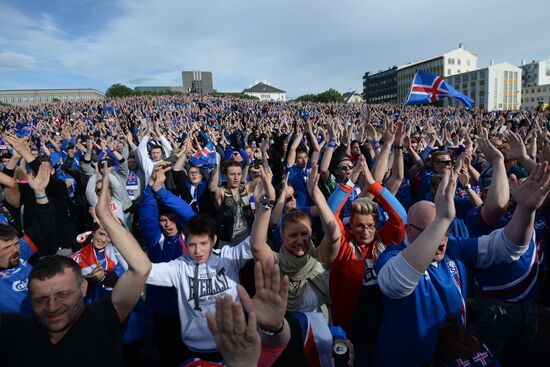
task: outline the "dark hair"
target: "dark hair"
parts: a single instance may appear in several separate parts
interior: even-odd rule
[[[42,280],[50,279],[57,275],[64,273],[65,269],[71,269],[75,274],[80,284],[83,280],[80,267],[72,258],[59,255],[53,255],[51,256],[46,256],[39,259],[35,264],[28,277],[28,283],[30,284],[31,280],[35,279]]]
[[[212,238],[216,235],[216,221],[209,216],[205,214],[200,213],[195,216],[185,223],[184,231],[186,236],[195,235],[208,234],[209,237]]]
[[[304,153],[308,154],[308,150],[306,146],[304,145],[299,145],[296,149],[296,155],[300,153]]]
[[[18,231],[13,227],[9,225],[4,224],[0,224],[0,240],[10,240],[14,238],[14,237],[18,237]]]
[[[228,160],[230,161],[225,162],[223,170],[224,175],[225,174],[227,174],[229,168],[232,167],[237,167],[242,168],[241,166],[241,162],[239,162],[232,160]]]
[[[156,144],[152,146],[150,150],[152,151],[154,149],[160,149],[162,153],[163,148],[161,147],[163,146],[157,145]]]

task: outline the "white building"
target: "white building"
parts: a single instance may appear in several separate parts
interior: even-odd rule
[[[522,78],[522,87],[530,87],[550,84],[550,59],[541,61],[533,61],[530,63],[526,63],[524,59],[520,67],[523,71]]]
[[[522,109],[531,109],[539,107],[539,105],[544,104],[550,104],[550,84],[545,85],[541,85],[535,86],[523,87],[522,91],[521,106]]]
[[[277,88],[271,86],[268,82],[264,81],[265,82],[258,82],[253,86],[249,88],[244,89],[242,93],[248,95],[252,96],[257,97],[262,101],[286,101],[286,92]]]
[[[519,109],[521,101],[522,90],[521,86],[522,70],[514,65],[507,63],[499,63],[481,69],[446,77],[445,80],[457,90],[475,100],[474,108],[479,109],[486,109],[490,111],[497,110],[510,110]],[[462,105],[459,100],[448,98],[445,105],[456,106]]]
[[[343,93],[344,101],[344,102],[348,104],[353,103],[360,103],[364,102],[363,98],[360,94],[355,91],[351,91],[349,92]]]
[[[469,51],[465,50],[462,42],[457,49],[420,61],[406,64],[397,68],[397,103],[404,103],[408,97],[413,79],[417,71],[426,71],[441,76],[446,77],[470,71],[476,70],[477,66],[477,55]]]
[[[65,102],[71,102],[88,101],[102,99],[104,98],[104,94],[98,90],[92,89],[30,89],[28,90],[0,90],[0,102],[12,105],[21,106],[26,106],[44,103],[49,103],[58,101]]]

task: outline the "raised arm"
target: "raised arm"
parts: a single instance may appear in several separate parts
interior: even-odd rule
[[[506,135],[506,140],[510,148],[507,150],[505,152],[507,158],[513,160],[517,160],[519,164],[529,172],[531,172],[536,166],[536,162],[529,157],[526,150],[524,143],[520,137],[512,131],[508,131]]]
[[[324,154],[320,164],[320,172],[321,178],[323,182],[328,182],[330,175],[329,169],[330,167],[330,163],[332,159],[336,146],[336,134],[334,128],[334,122],[332,121],[328,123],[328,142],[324,152]]]
[[[436,213],[434,221],[425,228],[419,236],[402,251],[402,258],[419,274],[423,274],[433,260],[434,255],[441,243],[452,220],[455,216],[454,198],[457,182],[457,177],[454,171],[451,173],[445,172],[439,185],[434,199],[435,203]]]
[[[316,256],[319,261],[328,267],[337,257],[341,240],[341,232],[333,212],[328,205],[324,196],[318,186],[319,176],[317,163],[313,165],[308,176],[308,181],[307,185],[309,194],[314,204],[317,208],[324,231],[324,236],[319,246],[316,251]]]
[[[403,148],[403,142],[405,130],[403,123],[397,125],[397,129],[395,134],[391,174],[386,184],[386,188],[394,195],[399,189],[403,181],[404,177],[404,171]]]
[[[9,204],[15,208],[19,208],[21,203],[20,204],[20,199],[21,195],[18,186],[17,182],[11,177],[0,171],[0,185],[4,186],[4,191],[6,200]]]
[[[43,248],[44,239],[50,234],[54,221],[54,212],[46,194],[46,188],[50,179],[50,168],[48,163],[42,163],[36,176],[31,172],[27,175],[29,186],[33,189],[36,200],[35,214],[34,214],[31,226],[27,229],[25,234],[37,247],[41,255],[49,255],[55,253],[57,248]]]
[[[388,170],[388,163],[389,157],[395,137],[396,127],[392,124],[388,124],[382,136],[383,141],[383,145],[372,169],[373,176],[376,181],[382,182]]]
[[[251,230],[251,236],[250,240],[251,246],[251,250],[255,260],[265,266],[267,259],[274,258],[275,255],[267,243],[267,233],[268,233],[271,210],[268,205],[265,206],[260,204],[256,206],[255,218]],[[275,190],[271,183],[271,174],[265,171],[261,165],[260,167],[260,175],[262,183],[262,189],[260,189],[268,200],[275,200]],[[258,197],[258,201],[262,198]]]
[[[292,143],[288,149],[287,161],[286,164],[287,168],[294,166],[296,158],[296,150],[299,145],[300,145],[303,135],[301,132],[297,131],[296,134],[295,138],[292,142]]]
[[[550,168],[548,163],[545,162],[536,166],[523,184],[519,184],[514,174],[510,179],[510,186],[514,200],[518,203],[511,220],[504,228],[504,234],[511,242],[520,246],[525,246],[529,244],[533,234],[534,219],[536,210],[540,208],[546,197],[550,191]]]
[[[119,222],[114,216],[110,208],[109,187],[108,179],[109,173],[106,163],[103,168],[103,181],[102,188],[95,211],[103,227],[109,235],[112,243],[117,249],[128,264],[128,269],[119,279],[112,292],[112,302],[115,309],[121,322],[125,320],[138,301],[144,289],[146,280],[152,266],[147,256],[141,249],[138,243],[135,239]]]
[[[492,172],[491,183],[485,201],[481,210],[481,216],[483,220],[488,226],[492,227],[499,223],[501,218],[506,212],[509,200],[509,185],[504,161],[504,157],[500,151],[485,137],[478,140],[478,145],[479,149],[487,160],[492,164]]]

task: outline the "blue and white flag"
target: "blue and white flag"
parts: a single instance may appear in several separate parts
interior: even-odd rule
[[[191,158],[191,164],[198,167],[211,168],[215,167],[217,165],[217,161],[216,152],[212,141],[208,141],[205,147],[195,153]]]
[[[422,71],[418,71],[414,77],[409,96],[405,104],[407,105],[432,104],[442,100],[448,97],[455,98],[461,101],[466,107],[471,108],[474,100],[467,96],[459,92],[443,80],[441,76]]]

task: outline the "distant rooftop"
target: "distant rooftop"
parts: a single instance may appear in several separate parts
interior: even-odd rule
[[[282,90],[266,84],[262,82],[260,82],[253,86],[244,90],[243,89],[243,93],[249,92],[250,93],[286,93],[286,92]]]

